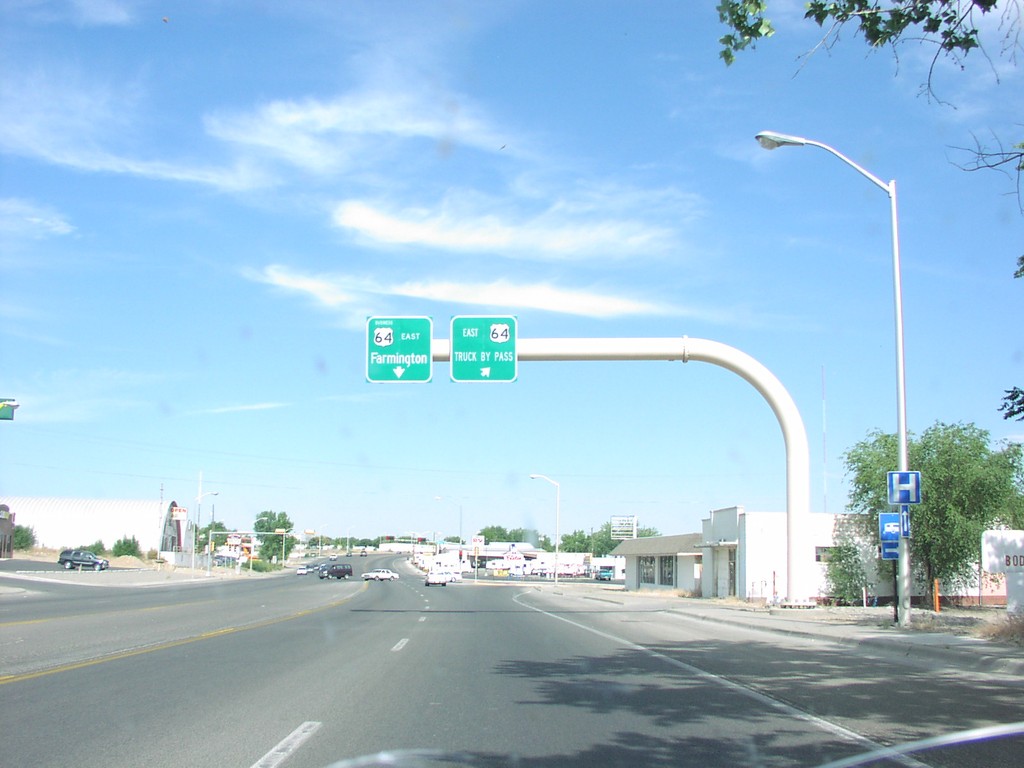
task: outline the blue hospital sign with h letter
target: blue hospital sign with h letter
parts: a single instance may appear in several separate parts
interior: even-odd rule
[[[888,487],[888,503],[893,506],[909,504],[921,504],[921,473],[917,471],[892,471],[887,473]]]

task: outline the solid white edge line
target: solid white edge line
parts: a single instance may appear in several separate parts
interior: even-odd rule
[[[585,631],[641,652],[707,681],[713,682],[778,711],[785,715],[804,721],[832,734],[873,750],[884,750],[885,746],[842,726],[806,712],[764,693],[745,686],[728,678],[719,676],[678,660],[634,642],[582,624],[520,601],[520,597],[528,596],[531,592],[523,592],[513,597],[513,601],[522,606]],[[900,755],[892,758],[897,762],[909,768],[929,768],[926,764],[906,755]]]
[[[322,723],[317,721],[305,721],[268,752],[258,761],[251,768],[275,768],[280,765],[299,749],[299,747],[321,727]]]

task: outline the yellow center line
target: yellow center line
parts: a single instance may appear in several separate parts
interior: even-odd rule
[[[109,655],[16,675],[0,675],[0,686],[39,678],[60,673],[81,669],[105,663],[178,647],[201,641],[266,627],[303,617],[337,607],[347,602],[356,596],[358,592],[322,606],[302,610],[292,614],[264,620],[251,624],[214,630],[191,637],[165,642],[150,646],[118,652]],[[359,592],[367,590],[368,583],[364,582]]]
[[[101,611],[93,613],[79,614],[68,616],[57,616],[45,618],[19,620],[0,622],[0,629],[11,627],[21,626],[59,621],[65,623],[78,619],[92,619],[106,616],[159,611],[175,608],[189,608],[210,603],[219,602],[214,599],[177,603],[171,603],[164,605],[150,606],[133,609],[122,609]]]

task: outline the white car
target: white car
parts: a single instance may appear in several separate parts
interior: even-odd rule
[[[375,569],[362,574],[362,578],[365,580],[390,581],[399,579],[399,574],[388,569]]]
[[[295,570],[296,575],[307,575],[309,571],[308,567],[305,565],[299,565]]]
[[[447,586],[448,583],[453,580],[451,573],[444,571],[431,571],[426,574],[425,582],[425,586],[438,585]]]

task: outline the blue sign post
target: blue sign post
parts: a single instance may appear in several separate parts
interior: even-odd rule
[[[911,539],[910,505],[922,503],[921,490],[921,473],[917,471],[889,471],[887,475],[888,501],[891,506],[898,507],[898,513],[900,532],[900,537]]]

